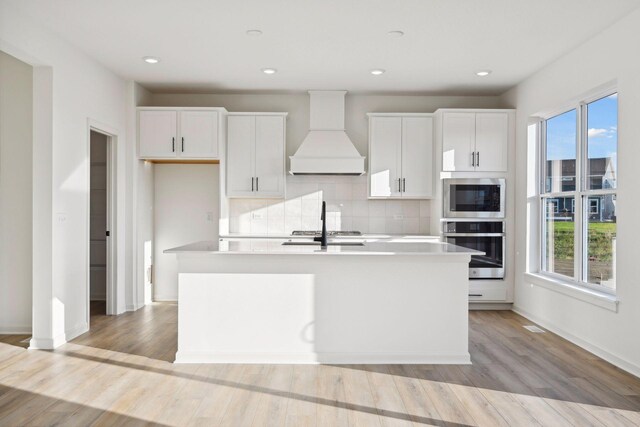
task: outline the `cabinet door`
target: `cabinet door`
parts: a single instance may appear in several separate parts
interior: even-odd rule
[[[138,129],[139,147],[139,158],[172,158],[176,157],[177,141],[177,115],[176,111],[139,111]]]
[[[402,196],[414,198],[429,198],[433,196],[433,119],[429,117],[406,117],[402,119]]]
[[[443,120],[443,171],[474,171],[474,165],[473,154],[475,150],[475,131],[476,133],[475,113],[444,113]]]
[[[402,117],[370,117],[369,181],[370,197],[400,197],[401,162],[402,154],[401,146],[402,144]]]
[[[476,171],[490,171],[495,172],[502,171],[507,172],[508,123],[508,113],[476,113]]]
[[[284,197],[284,179],[285,175],[284,152],[285,147],[284,126],[284,117],[280,116],[255,116],[255,160],[256,194],[262,197]]]
[[[217,159],[219,155],[218,144],[218,112],[214,111],[182,111],[180,114],[180,141],[179,157],[184,158],[210,158]]]
[[[255,116],[228,116],[227,127],[227,197],[251,197],[253,194],[252,188],[255,177],[254,153],[255,139]]]

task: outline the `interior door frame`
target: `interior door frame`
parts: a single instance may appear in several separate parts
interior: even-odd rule
[[[91,177],[90,157],[91,153],[91,131],[105,135],[107,139],[107,222],[106,226],[110,234],[106,241],[106,254],[107,258],[106,277],[106,315],[117,315],[118,298],[117,273],[117,235],[116,231],[117,207],[117,168],[118,134],[117,130],[91,119],[88,119],[87,134],[87,158],[88,164],[87,171],[89,184]],[[91,281],[90,258],[90,231],[91,221],[90,217],[91,199],[89,190],[87,200],[87,219],[86,223],[87,237],[87,255],[86,259],[87,271],[86,298],[86,312],[87,324],[90,328],[90,285]]]

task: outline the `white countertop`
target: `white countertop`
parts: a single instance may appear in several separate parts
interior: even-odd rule
[[[401,238],[406,239],[418,239],[439,240],[441,236],[435,235],[409,234],[397,234],[375,233],[364,233],[359,236],[335,236],[332,238],[341,239],[397,239]],[[289,240],[296,239],[311,239],[313,236],[303,236],[299,235],[293,236],[290,234],[278,234],[274,235],[260,234],[234,233],[230,233],[225,235],[220,235],[220,239],[285,239]]]
[[[220,241],[203,241],[165,250],[164,253],[188,254],[188,253],[231,254],[280,255],[482,255],[482,252],[425,238],[411,238],[406,236],[398,238],[389,238],[366,242],[363,246],[330,246],[324,250],[314,245],[299,245],[283,246],[282,243],[290,239],[253,239],[241,238],[220,239]]]

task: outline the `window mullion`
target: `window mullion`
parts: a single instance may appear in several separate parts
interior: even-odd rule
[[[583,265],[584,231],[582,226],[584,209],[582,193],[584,189],[584,176],[583,172],[584,168],[584,141],[586,135],[584,131],[586,121],[585,118],[585,106],[581,102],[576,108],[578,113],[576,116],[576,163],[575,178],[576,188],[575,199],[576,211],[573,216],[574,220],[574,279],[578,282],[582,281],[584,276],[583,271]]]

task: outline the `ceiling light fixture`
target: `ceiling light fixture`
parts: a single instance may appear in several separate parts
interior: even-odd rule
[[[386,33],[391,37],[398,38],[404,36],[405,33],[403,31],[399,30],[393,30]]]
[[[375,76],[381,75],[385,73],[385,70],[383,69],[374,69],[369,72],[373,75],[377,75]]]
[[[156,57],[150,56],[146,56],[142,58],[144,62],[145,62],[149,64],[156,64],[160,62],[160,59]]]
[[[480,70],[475,73],[477,76],[484,77],[489,75],[493,72],[490,70]]]
[[[264,33],[260,30],[256,29],[246,30],[246,35],[254,37],[256,37],[260,36]]]
[[[270,74],[274,74],[278,71],[274,68],[263,68],[261,71],[266,74],[272,75]]]

